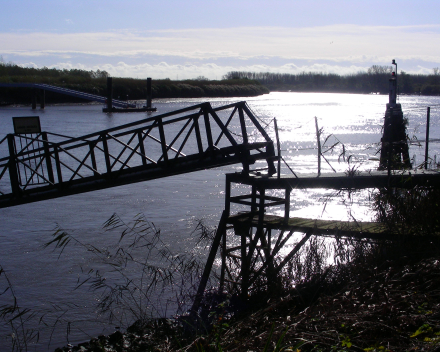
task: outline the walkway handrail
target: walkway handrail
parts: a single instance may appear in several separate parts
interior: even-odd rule
[[[276,172],[274,164],[275,155],[273,142],[247,107],[245,101],[213,109],[208,102],[112,128],[73,138],[64,138],[60,135],[44,132],[37,134],[9,134],[6,138],[8,155],[0,158],[0,207],[4,207],[132,183],[236,163],[242,163],[244,173],[251,172],[250,166],[261,160],[266,160],[268,174]]]

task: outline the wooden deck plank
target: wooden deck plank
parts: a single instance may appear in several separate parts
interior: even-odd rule
[[[252,185],[266,189],[306,189],[313,188],[342,189],[359,189],[374,188],[393,187],[410,188],[421,185],[440,188],[440,172],[435,170],[412,170],[410,171],[393,171],[389,176],[387,171],[377,171],[361,172],[355,175],[350,176],[345,173],[337,173],[321,174],[319,177],[314,174],[298,174],[297,177],[290,175],[281,175],[279,179],[275,176],[269,177],[266,175],[244,175],[239,173],[227,174],[227,180],[231,182]]]
[[[389,233],[383,224],[372,222],[358,222],[331,220],[313,219],[294,217],[288,219],[287,224],[283,217],[265,214],[263,222],[263,226],[267,228],[291,231],[301,232],[305,233],[312,230],[316,236],[337,236],[359,238],[382,239],[393,239],[398,237],[398,235]],[[243,214],[229,216],[228,221],[229,224],[250,223],[255,227],[258,223],[258,216],[250,214],[247,216]]]

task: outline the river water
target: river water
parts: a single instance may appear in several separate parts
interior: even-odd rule
[[[203,260],[207,251],[195,245],[197,235],[192,232],[200,218],[209,226],[216,227],[224,207],[225,173],[240,170],[240,165],[226,167],[134,184],[4,209],[0,209],[0,264],[9,279],[20,306],[34,310],[37,315],[26,323],[26,327],[40,329],[40,339],[27,347],[31,351],[53,350],[68,343],[78,343],[100,334],[114,331],[115,323],[110,324],[95,312],[96,295],[85,287],[74,290],[82,265],[91,261],[82,248],[68,247],[63,254],[42,246],[50,240],[55,227],[59,226],[83,242],[103,247],[116,240],[120,234],[111,234],[102,232],[102,224],[115,212],[128,223],[140,212],[160,230],[162,240],[173,253],[193,252]],[[246,99],[251,109],[267,127],[268,134],[275,140],[273,118],[277,118],[283,158],[296,173],[317,172],[317,158],[315,116],[322,131],[322,139],[327,147],[339,142],[334,151],[325,154],[331,166],[322,160],[322,172],[343,171],[354,168],[360,171],[376,169],[384,114],[389,97],[377,95],[298,93],[272,93]],[[72,136],[79,136],[149,117],[148,113],[104,114],[100,105],[59,105],[33,111],[28,107],[0,107],[0,139],[13,131],[12,117],[40,115],[42,130]],[[348,219],[371,220],[374,215],[370,209],[367,191],[357,193],[348,205],[344,195],[332,197],[333,192],[323,190],[295,191],[292,197],[291,216],[298,216],[344,220]],[[425,140],[427,106],[431,106],[430,138],[440,138],[440,97],[400,96],[399,102],[408,121],[408,136],[414,140]],[[227,98],[223,99],[166,99],[153,101],[159,114],[208,101],[215,107],[244,99]],[[2,351],[11,350],[11,327],[0,322],[0,344]],[[410,154],[416,166],[424,161],[424,142],[419,145],[410,145]],[[37,320],[43,312],[50,312],[48,320],[57,326],[44,328]],[[440,151],[438,142],[430,145],[430,158],[438,158]],[[0,306],[12,303],[9,291],[0,296]],[[8,286],[4,274],[0,276],[0,293]],[[346,158],[350,156],[350,163],[340,159],[343,144]],[[283,164],[282,173],[290,173],[289,169]]]

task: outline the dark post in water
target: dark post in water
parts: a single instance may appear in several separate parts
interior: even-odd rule
[[[407,169],[411,168],[411,163],[409,157],[409,151],[407,142],[406,125],[401,107],[401,104],[397,104],[397,65],[393,59],[392,65],[396,65],[396,72],[392,72],[389,87],[389,102],[386,106],[385,120],[384,121],[383,136],[381,140],[381,152],[379,170],[389,169]]]
[[[112,111],[112,77],[107,77],[107,111],[110,112]]]
[[[152,90],[151,83],[152,79],[151,78],[147,78],[147,91],[146,104],[146,108],[151,108],[152,98]]]

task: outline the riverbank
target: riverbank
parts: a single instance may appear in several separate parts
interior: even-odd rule
[[[414,263],[402,261],[384,261],[380,267],[367,267],[345,282],[337,282],[334,277],[325,284],[316,285],[319,280],[304,286],[300,289],[295,289],[282,296],[272,298],[257,309],[249,310],[235,319],[227,319],[226,315],[218,314],[216,324],[209,334],[202,334],[192,338],[185,338],[181,324],[171,320],[160,320],[143,324],[135,324],[123,333],[118,331],[108,336],[102,336],[77,346],[67,346],[54,351],[94,351],[100,348],[107,351],[259,351],[390,351],[436,351],[440,343],[440,305],[439,301],[440,275],[440,257],[432,257]]]

